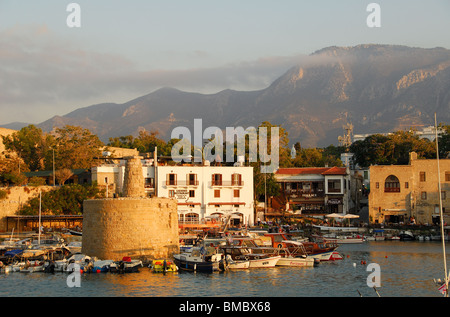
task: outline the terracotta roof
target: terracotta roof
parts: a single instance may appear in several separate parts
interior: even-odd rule
[[[288,174],[292,175],[307,174],[311,174],[332,175],[345,175],[346,173],[346,168],[344,167],[309,167],[307,168],[281,168],[276,171],[275,174]]]

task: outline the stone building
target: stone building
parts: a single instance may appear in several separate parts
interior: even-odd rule
[[[438,172],[437,160],[429,159],[418,159],[416,152],[410,153],[410,163],[406,165],[370,166],[370,175],[369,214],[369,221],[372,223],[399,223],[436,224],[440,223],[440,207],[439,200],[441,196],[444,215],[444,222],[448,223],[450,219],[450,159],[440,159],[440,177],[438,177]],[[438,185],[439,179],[441,184],[441,192],[439,196]]]

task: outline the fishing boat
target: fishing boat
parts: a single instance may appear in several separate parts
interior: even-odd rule
[[[177,272],[178,268],[176,264],[169,260],[164,259],[160,260],[153,260],[151,264],[148,266],[150,267],[152,272],[157,273]]]
[[[221,246],[221,249],[227,259],[229,255],[233,261],[249,261],[249,268],[260,268],[275,267],[278,261],[281,257],[281,255],[276,254],[276,250],[270,247],[271,253],[263,252],[270,248],[259,247],[258,246],[254,247],[246,245],[231,245],[229,244]]]
[[[305,241],[301,242],[307,255],[312,258],[321,261],[331,261],[340,260],[344,258],[336,251],[338,245],[335,241],[327,241],[321,237],[317,236],[313,236],[311,241]],[[269,233],[265,235],[272,238],[272,246],[281,250],[289,250],[293,256],[297,255],[301,255],[304,253],[296,254],[292,254],[292,249],[296,247],[291,243],[296,240],[292,240],[291,235],[284,233]]]
[[[220,263],[222,260],[222,254],[217,252],[215,248],[201,246],[193,247],[191,252],[186,252],[174,255],[174,261],[180,270],[188,271],[212,273],[213,272],[220,271]]]
[[[284,249],[279,249],[282,256],[277,263],[277,266],[282,266],[303,267],[310,267],[317,266],[320,262],[320,260],[312,257],[308,255],[304,247],[302,242],[294,241],[282,241],[288,247]]]
[[[233,270],[248,269],[250,266],[250,261],[248,260],[233,260],[231,256],[231,255],[228,254],[225,258],[224,260],[225,264],[229,270]]]
[[[143,267],[143,264],[141,260],[132,259],[129,257],[123,257],[121,261],[115,261],[110,264],[110,272],[115,273],[130,273],[139,272],[139,268]]]

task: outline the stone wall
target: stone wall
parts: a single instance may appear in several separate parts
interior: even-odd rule
[[[172,254],[179,251],[177,204],[175,200],[166,198],[126,198],[90,200],[84,201],[82,252],[90,256],[95,256],[101,259],[121,260],[125,256],[146,260],[160,258],[170,258]]]
[[[6,216],[13,216],[17,214],[18,209],[30,199],[39,195],[39,191],[45,192],[56,189],[54,188],[56,187],[48,186],[29,187],[25,186],[16,186],[12,187],[0,187],[0,189],[7,192],[7,197],[4,199],[0,199],[0,232],[4,232],[6,229]],[[24,230],[24,228],[17,228],[14,230]]]

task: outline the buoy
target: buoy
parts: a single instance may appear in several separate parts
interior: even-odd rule
[[[97,269],[96,272],[99,273],[101,272],[100,269]]]
[[[347,255],[347,259],[348,258],[351,256]]]
[[[353,267],[356,267],[356,263],[353,263]]]
[[[85,272],[81,269],[80,268],[80,273],[83,274]]]

